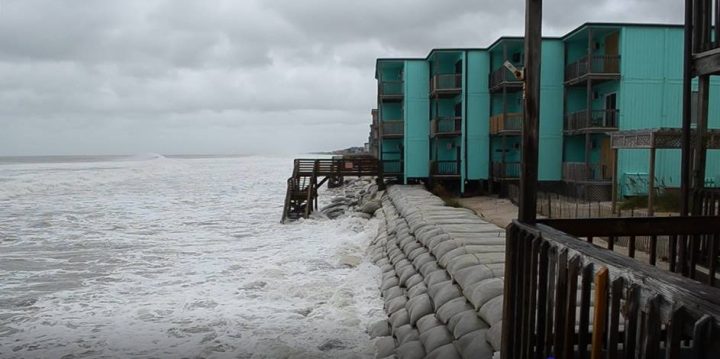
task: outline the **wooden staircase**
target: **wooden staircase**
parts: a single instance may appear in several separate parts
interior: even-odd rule
[[[287,190],[281,222],[283,223],[287,220],[295,220],[301,218],[307,218],[317,208],[318,189],[327,182],[329,188],[338,187],[342,185],[345,176],[376,176],[380,179],[379,183],[382,183],[382,171],[377,159],[367,156],[353,156],[340,158],[324,159],[295,159],[292,177],[287,180]]]

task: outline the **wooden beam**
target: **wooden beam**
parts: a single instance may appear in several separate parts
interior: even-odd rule
[[[694,66],[695,74],[699,76],[710,75],[715,75],[720,74],[720,48],[707,51],[694,55]]]
[[[536,222],[543,224],[576,237],[586,237],[590,236],[603,237],[651,236],[686,235],[700,235],[720,233],[720,223],[717,216],[703,216],[677,217],[625,217],[619,218],[615,217],[599,218],[567,219],[541,219]]]
[[[692,172],[693,176],[691,183],[692,188],[696,190],[704,188],[706,168],[706,151],[707,143],[704,138],[707,132],[708,124],[709,95],[710,91],[710,76],[700,76],[698,83],[698,90],[697,117],[697,122],[695,132],[693,164],[693,168]]]
[[[612,192],[611,196],[612,200],[612,206],[611,211],[613,214],[616,213],[617,208],[618,186],[618,176],[617,178],[618,170],[618,149],[613,149],[612,174]]]
[[[655,177],[656,155],[656,149],[651,147],[650,152],[649,166],[648,179],[648,216],[654,216],[654,207],[655,193],[654,189],[655,185]]]
[[[519,211],[518,218],[522,223],[534,223],[537,216],[536,210],[537,198],[538,163],[538,142],[540,99],[540,74],[542,27],[542,0],[526,0],[525,40],[524,47],[525,58],[524,75],[524,111],[522,131],[522,150],[521,165]]]
[[[689,212],[690,194],[690,174],[691,170],[690,141],[691,122],[692,66],[692,45],[693,0],[685,0],[684,50],[683,79],[683,85],[682,89],[683,93],[682,131],[681,160],[681,216],[688,216]]]

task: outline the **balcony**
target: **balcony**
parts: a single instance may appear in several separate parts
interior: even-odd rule
[[[450,137],[460,135],[462,130],[462,117],[438,117],[434,118],[431,122],[431,133],[432,137]]]
[[[378,89],[378,93],[380,100],[388,102],[395,102],[402,101],[404,97],[404,82],[400,80],[396,80],[394,81],[380,81]]]
[[[562,171],[562,176],[563,180],[571,182],[611,182],[612,178],[611,170],[607,165],[599,164],[587,164],[583,162],[563,162]]]
[[[404,133],[404,121],[400,120],[395,120],[391,121],[382,121],[382,138],[398,138],[403,137]]]
[[[566,134],[582,133],[589,132],[603,132],[616,131],[618,127],[619,110],[614,109],[610,110],[593,110],[588,113],[588,111],[580,111],[568,114],[565,115],[564,124],[564,130]]]
[[[431,175],[434,177],[442,177],[455,178],[460,176],[460,160],[438,160],[431,162]]]
[[[539,220],[537,224],[525,224],[515,221],[507,228],[505,274],[502,354],[507,359],[536,358],[688,358],[692,357],[715,358],[720,357],[720,348],[716,339],[720,324],[720,290],[716,286],[716,270],[720,245],[720,222],[717,217],[688,217],[556,219]],[[709,250],[702,258],[701,243],[708,243]],[[641,251],[641,240],[648,243]]]
[[[387,176],[398,175],[402,175],[404,169],[403,166],[403,161],[398,159],[393,160],[382,160],[381,163],[382,163],[383,175]]]
[[[495,115],[490,118],[490,134],[494,135],[505,134],[519,135],[522,128],[523,112],[516,112],[514,113],[503,113]]]
[[[518,179],[520,174],[520,162],[492,162],[492,177],[497,180],[507,180]]]
[[[595,55],[588,57],[584,57],[574,63],[567,65],[565,69],[565,84],[569,86],[574,86],[582,84],[589,79],[600,82],[601,81],[616,80],[620,78],[620,55]]]
[[[431,77],[430,86],[431,96],[436,97],[454,97],[462,92],[462,74],[440,74]]]
[[[492,72],[489,76],[489,89],[491,93],[494,93],[500,91],[504,88],[511,90],[518,90],[522,89],[523,82],[519,80],[507,69],[504,66]],[[522,67],[522,65],[517,65],[515,66]]]

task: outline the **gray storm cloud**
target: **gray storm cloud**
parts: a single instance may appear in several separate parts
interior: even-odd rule
[[[377,0],[355,1],[325,0],[288,1],[278,0],[121,0],[2,0],[0,8],[0,155],[44,154],[187,153],[294,153],[359,145],[367,139],[370,109],[375,105],[374,62],[376,57],[425,56],[432,47],[485,47],[501,35],[522,35],[523,1],[485,1]],[[674,0],[591,0],[545,1],[544,30],[546,35],[560,35],[586,21],[617,21],[679,23],[682,19],[682,2]]]

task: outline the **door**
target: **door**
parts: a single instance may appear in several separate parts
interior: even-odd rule
[[[604,104],[604,120],[603,127],[608,128],[618,128],[618,124],[617,102],[617,93],[610,93],[606,94]]]
[[[597,179],[609,179],[612,175],[613,166],[614,160],[614,152],[611,147],[610,142],[610,136],[603,136],[600,143],[600,161],[601,167],[600,169],[601,173],[595,176],[602,175]]]
[[[460,74],[462,74],[462,61],[457,61],[455,64],[455,88],[461,88],[462,86],[461,82],[462,82]]]
[[[619,73],[619,60],[618,56],[619,40],[619,32],[614,32],[614,33],[607,35],[605,39],[605,50],[604,73]]]

